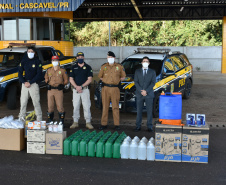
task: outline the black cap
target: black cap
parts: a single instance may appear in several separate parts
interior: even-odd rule
[[[115,57],[115,54],[111,51],[109,51],[107,55],[110,56]]]
[[[77,54],[77,58],[79,56],[83,56],[84,58],[84,53],[82,52],[78,52]]]

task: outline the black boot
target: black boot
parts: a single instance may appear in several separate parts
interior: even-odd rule
[[[53,122],[54,112],[48,113],[50,112],[47,112],[48,120],[47,122],[50,123],[52,120]]]
[[[64,124],[65,112],[59,112],[59,117],[61,123],[62,121],[62,124]]]

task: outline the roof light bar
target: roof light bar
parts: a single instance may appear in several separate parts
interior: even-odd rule
[[[137,53],[168,53],[172,50],[170,49],[165,49],[151,48],[137,48]]]

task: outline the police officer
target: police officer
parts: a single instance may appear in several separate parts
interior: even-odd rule
[[[31,47],[28,47],[27,52],[24,56],[18,68],[18,72],[19,80],[22,84],[21,94],[20,101],[20,108],[19,119],[21,120],[25,120],[25,117],[27,105],[29,98],[30,97],[31,97],[35,111],[37,118],[38,121],[42,121],[42,112],[40,102],[40,92],[38,83],[42,80],[43,80],[42,67],[41,61],[35,55],[35,48]],[[25,76],[22,75],[25,70]]]
[[[65,69],[60,68],[59,64],[59,57],[57,56],[52,56],[52,63],[53,67],[48,69],[45,75],[45,81],[48,85],[47,87],[48,91],[47,95],[48,103],[48,113],[47,111],[48,118],[48,122],[49,122],[53,121],[54,113],[54,102],[56,102],[57,110],[58,110],[59,118],[63,125],[65,114],[63,104],[63,94],[64,84],[65,86],[68,82],[68,77],[67,73]]]
[[[94,128],[91,123],[91,113],[90,109],[91,105],[90,96],[89,85],[92,81],[93,74],[92,69],[89,65],[84,62],[84,53],[82,52],[78,52],[77,55],[77,59],[76,63],[72,67],[70,73],[70,77],[69,79],[71,84],[73,88],[73,106],[74,108],[73,113],[73,117],[74,123],[69,128],[73,129],[78,127],[78,121],[80,117],[80,108],[81,102],[82,102],[84,114],[84,117],[86,121],[86,126],[89,130]]]
[[[112,106],[113,116],[115,128],[116,130],[120,130],[119,123],[119,106],[120,94],[120,90],[118,86],[118,85],[122,82],[120,81],[125,79],[126,75],[125,71],[122,65],[115,62],[115,55],[113,52],[109,51],[107,55],[107,57],[108,63],[102,65],[98,76],[102,81],[102,93],[101,91],[102,99],[103,109],[101,121],[101,125],[98,129],[102,130],[107,128],[108,114],[110,102],[111,100]]]

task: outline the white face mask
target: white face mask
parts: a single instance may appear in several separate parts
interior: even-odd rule
[[[56,61],[52,62],[52,63],[54,67],[58,66],[59,63]]]
[[[34,53],[27,53],[28,55],[29,60],[30,59],[34,58]]]
[[[148,68],[149,64],[150,63],[145,62],[143,63],[142,64],[143,68]]]
[[[108,58],[108,62],[109,64],[113,64],[114,62],[114,58]]]

